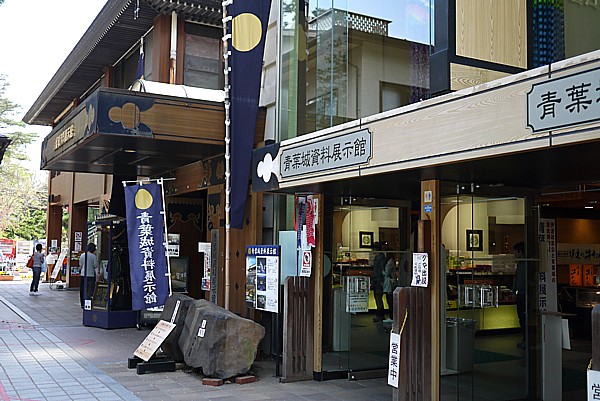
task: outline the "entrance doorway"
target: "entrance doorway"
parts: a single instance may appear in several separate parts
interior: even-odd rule
[[[410,202],[349,197],[326,198],[327,215],[331,216],[332,234],[326,258],[330,260],[330,268],[325,270],[323,289],[323,349],[322,362],[324,377],[343,377],[356,378],[363,373],[372,376],[386,376],[389,344],[389,333],[392,327],[391,293],[397,287],[410,284],[409,262],[412,258],[413,240],[411,234],[411,215]]]
[[[538,260],[527,252],[527,231],[529,218],[526,198],[507,194],[487,194],[475,184],[446,185],[441,201],[441,243],[446,256],[442,258],[441,285],[442,294],[440,338],[441,400],[493,400],[502,401],[528,399],[531,366],[528,351],[533,341],[526,327],[531,316],[526,315],[533,280],[528,279],[538,271]]]

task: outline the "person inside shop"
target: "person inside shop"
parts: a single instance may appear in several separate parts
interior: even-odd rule
[[[87,251],[80,256],[79,265],[81,269],[80,274],[80,304],[83,309],[85,302],[86,299],[91,299],[95,288],[96,278],[99,273],[99,266],[96,254],[96,245],[93,243],[89,243],[87,247]]]
[[[30,295],[35,296],[39,295],[38,292],[39,283],[43,265],[45,262],[45,255],[42,251],[42,244],[38,243],[36,246],[35,251],[33,255],[33,264],[32,269],[33,277],[32,281],[30,285]]]
[[[381,246],[377,241],[373,246],[374,255],[372,267],[373,267],[371,278],[371,282],[374,294],[374,297],[376,305],[376,317],[372,320],[375,322],[382,322],[384,319],[383,289],[384,283],[384,272],[386,260],[385,261],[385,256],[381,251]]]
[[[393,292],[396,287],[397,280],[396,277],[396,263],[394,255],[392,253],[388,253],[386,257],[387,260],[385,265],[384,272],[384,280],[383,289],[389,309],[389,315],[388,319],[383,320],[384,323],[393,323]]]
[[[525,246],[524,242],[518,242],[513,247],[515,257],[517,261],[517,265],[514,278],[513,291],[515,295],[515,299],[520,328],[520,330],[522,337],[521,341],[517,345],[518,348],[524,349],[526,345],[526,298],[527,276],[527,268],[526,263],[523,259],[525,256]]]

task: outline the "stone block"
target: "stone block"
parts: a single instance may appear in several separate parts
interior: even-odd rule
[[[161,346],[165,354],[176,362],[180,362],[184,361],[184,357],[178,342],[180,335],[183,330],[185,321],[189,306],[195,299],[180,293],[173,293],[167,300],[161,313],[160,319],[170,322],[175,312],[175,318],[173,322],[177,325],[165,340]],[[179,302],[179,306],[177,307],[178,302]]]
[[[196,300],[189,306],[182,333],[179,338],[179,345],[183,353],[185,362],[189,367],[200,368],[205,376],[225,379],[244,374],[248,372],[256,356],[257,348],[265,333],[264,327],[250,320],[240,317],[235,314],[205,300]]]

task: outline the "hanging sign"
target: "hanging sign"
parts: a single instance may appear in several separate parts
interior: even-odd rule
[[[388,371],[388,384],[398,389],[398,378],[400,371],[400,353],[401,335],[396,333],[391,332],[390,335],[389,362]]]
[[[163,305],[169,295],[169,278],[167,272],[162,194],[161,186],[157,183],[149,183],[144,185],[138,184],[124,187],[127,215],[127,228],[129,247],[129,255],[132,297],[132,310],[145,310]]]
[[[428,287],[428,257],[427,253],[413,253],[413,270],[411,286]]]
[[[311,276],[312,268],[312,254],[310,250],[305,250],[303,251],[302,252],[302,264],[300,274],[300,276],[306,277],[310,277]]]
[[[278,313],[279,309],[278,299],[279,293],[279,271],[281,247],[278,245],[255,245],[246,247],[246,267],[247,275],[255,271],[254,294],[254,307],[257,309]],[[246,287],[246,298],[249,302],[253,288]]]

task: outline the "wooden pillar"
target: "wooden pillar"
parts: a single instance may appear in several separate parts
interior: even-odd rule
[[[440,271],[440,259],[444,255],[440,255],[441,237],[440,194],[440,189],[439,180],[421,181],[421,220],[429,221],[427,230],[421,230],[421,223],[419,226],[419,248],[429,246],[429,284],[428,291],[430,292],[431,324],[431,401],[439,401],[440,389],[440,304],[440,275],[445,272]]]
[[[80,281],[80,276],[71,276],[70,266],[79,266],[78,257],[77,258],[78,253],[75,253],[75,245],[76,233],[80,232],[82,237],[81,244],[81,252],[85,251],[87,244],[87,210],[88,208],[86,203],[81,203],[79,204],[71,205],[69,210],[70,214],[68,235],[69,235],[70,252],[68,253],[69,261],[67,275],[67,284],[68,288],[74,288],[79,287]]]
[[[170,61],[170,39],[171,19],[170,15],[161,14],[155,18],[154,24],[152,61],[152,80],[158,82],[169,83]]]
[[[58,205],[48,205],[47,214],[46,230],[47,240],[46,251],[49,255],[51,246],[53,240],[57,240],[57,250],[59,254],[61,250],[62,224],[62,206]],[[48,269],[47,275],[51,274],[50,273],[50,269]]]

